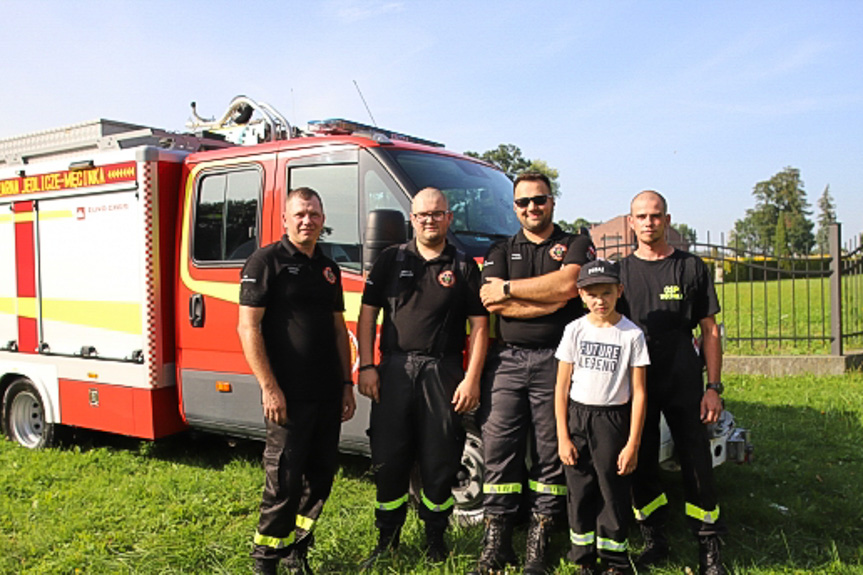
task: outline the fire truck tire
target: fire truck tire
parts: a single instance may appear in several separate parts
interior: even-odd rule
[[[21,378],[12,382],[6,390],[3,398],[2,413],[3,430],[9,438],[27,448],[34,449],[52,446],[54,442],[54,424],[46,422],[44,403],[38,391],[29,380]]]
[[[458,473],[456,483],[453,488],[453,496],[456,504],[450,521],[456,524],[466,526],[481,523],[483,515],[482,497],[482,491],[484,475],[484,467],[482,439],[478,432],[469,429],[466,436],[461,467]],[[412,503],[415,507],[422,504],[420,500],[420,494],[422,487],[418,466],[414,466],[411,476],[410,490]]]

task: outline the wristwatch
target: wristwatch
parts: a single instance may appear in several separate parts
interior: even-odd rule
[[[512,297],[511,294],[511,288],[510,281],[506,280],[503,284],[502,289],[505,299],[509,299]]]
[[[722,395],[724,391],[724,386],[722,382],[717,382],[713,383],[709,383],[705,386],[707,390],[714,390],[718,395]]]

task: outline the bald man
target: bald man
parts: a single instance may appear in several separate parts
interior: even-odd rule
[[[633,504],[646,547],[636,561],[637,567],[644,568],[663,562],[669,556],[665,528],[668,515],[668,501],[659,477],[660,416],[664,415],[674,440],[680,464],[686,502],[685,510],[690,527],[700,542],[700,571],[702,575],[721,575],[725,573],[720,556],[720,535],[726,532],[715,493],[712,461],[706,425],[717,421],[722,411],[721,344],[715,316],[720,309],[708,267],[699,257],[669,245],[666,235],[671,221],[665,198],[657,192],[649,190],[637,194],[631,202],[629,222],[637,240],[637,251],[620,261],[621,282],[626,286],[624,314],[640,327],[645,334],[651,363],[647,370],[647,410],[637,467],[632,480]],[[693,330],[699,326],[703,342],[699,351],[693,344]],[[705,389],[702,378],[703,367],[707,370],[708,383]]]
[[[390,247],[380,255],[367,277],[357,329],[360,360],[358,387],[361,393],[372,399],[370,439],[377,494],[375,517],[380,541],[361,567],[370,568],[378,558],[398,547],[400,531],[406,517],[411,468],[418,463],[423,486],[419,514],[425,525],[427,558],[438,563],[449,555],[443,536],[454,505],[452,490],[460,464],[465,436],[460,415],[474,409],[479,403],[480,377],[488,342],[488,314],[479,298],[480,276],[477,264],[447,242],[447,232],[453,218],[446,196],[439,190],[427,187],[414,196],[410,218],[416,237],[408,243]],[[381,364],[374,364],[377,318],[382,308],[384,313],[380,342]],[[467,371],[463,370],[467,322],[470,326]]]

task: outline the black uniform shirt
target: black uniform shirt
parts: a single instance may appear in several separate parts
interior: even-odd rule
[[[261,326],[268,359],[274,374],[287,399],[302,400],[325,400],[342,396],[343,376],[336,341],[334,313],[344,311],[344,301],[339,268],[336,263],[324,256],[317,247],[311,259],[300,251],[284,235],[280,241],[258,249],[248,258],[242,272],[239,305],[266,308]]]
[[[559,269],[565,264],[582,265],[595,258],[595,249],[589,236],[568,234],[555,224],[553,234],[541,243],[536,244],[527,239],[522,229],[514,236],[491,247],[486,257],[482,273],[483,279],[493,277],[510,280],[540,276]],[[497,338],[504,343],[534,348],[556,348],[560,342],[565,325],[584,314],[581,298],[575,297],[559,310],[549,315],[526,319],[510,318],[499,316],[497,323]]]
[[[673,361],[675,350],[681,338],[691,339],[692,331],[702,319],[719,312],[720,308],[708,268],[699,257],[681,250],[676,250],[669,256],[659,260],[644,260],[632,254],[620,261],[620,275],[624,290],[624,296],[620,301],[620,311],[640,327],[645,334],[652,364],[657,365]]]
[[[442,353],[461,353],[465,346],[465,323],[468,317],[488,315],[479,297],[480,274],[476,262],[461,255],[461,264],[454,246],[447,244],[441,255],[431,260],[425,260],[417,251],[415,239],[402,246],[391,246],[380,254],[368,276],[361,303],[385,310],[380,345],[381,353],[407,352]]]

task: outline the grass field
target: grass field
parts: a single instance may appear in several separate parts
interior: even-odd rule
[[[263,445],[250,442],[232,443],[210,436],[180,436],[152,443],[105,435],[78,433],[53,450],[29,451],[7,441],[0,441],[0,573],[251,573],[250,537],[254,530],[263,476],[258,462]],[[722,512],[731,528],[726,540],[725,562],[734,573],[863,573],[863,404],[863,376],[775,378],[728,376],[727,401],[739,424],[752,429],[756,448],[754,462],[745,465],[726,464],[717,470]],[[310,557],[318,573],[351,573],[375,543],[371,503],[375,497],[366,459],[344,456],[332,497],[319,524],[318,543]],[[399,554],[377,566],[376,573],[464,573],[472,566],[480,547],[481,527],[458,528],[448,536],[455,553],[445,565],[427,565],[420,551],[422,528],[411,513]],[[681,511],[671,523],[672,560],[659,574],[681,573],[688,566],[697,571],[696,543],[686,530]],[[667,474],[670,503],[682,511],[682,495],[675,473]],[[553,549],[560,558],[567,548],[566,535],[556,534]],[[557,573],[570,573],[573,569],[561,560]],[[524,529],[518,531],[517,544],[523,549]],[[631,541],[636,549],[641,543],[635,534]]]
[[[830,354],[830,343],[828,339],[831,334],[829,281],[825,279],[804,279],[758,282],[717,283],[716,288],[722,311],[716,319],[725,325],[726,353],[739,355],[784,354]],[[859,276],[844,278],[843,295],[845,333],[863,330],[863,304],[860,300],[861,284]],[[863,348],[863,338],[846,339],[845,346],[850,349]],[[811,341],[796,340],[792,338],[811,338]],[[750,342],[744,338],[756,338]]]

